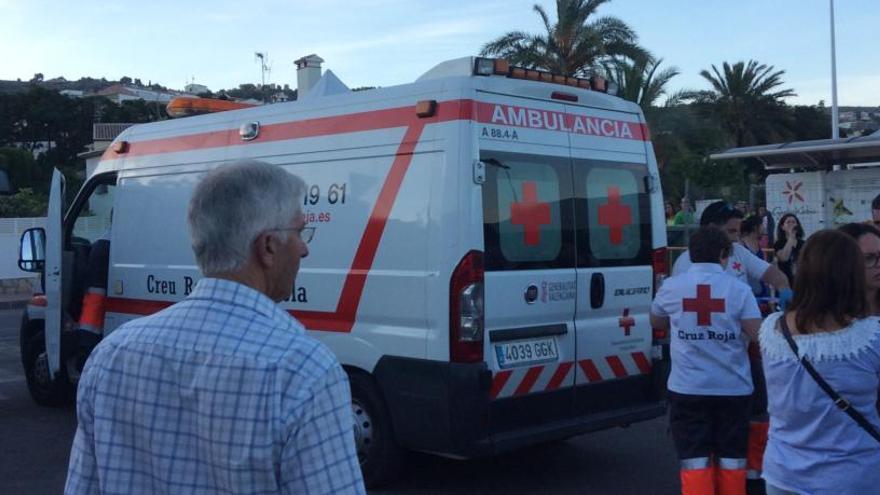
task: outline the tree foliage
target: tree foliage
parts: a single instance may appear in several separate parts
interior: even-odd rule
[[[606,64],[606,71],[610,80],[618,85],[618,96],[638,104],[646,112],[650,110],[666,92],[666,86],[672,78],[680,74],[678,68],[670,67],[659,71],[659,67],[663,60],[650,57],[641,57],[635,60],[629,59],[615,58]]]
[[[717,117],[729,135],[732,145],[737,147],[760,144],[787,139],[793,135],[791,130],[792,122],[785,108],[784,98],[797,95],[792,89],[782,89],[784,71],[752,60],[747,62],[723,63],[721,72],[715,65],[711,65],[712,71],[702,70],[699,74],[712,86],[710,90],[691,91],[684,94],[684,99],[692,101],[701,109]]]
[[[47,191],[52,169],[57,168],[64,173],[68,184],[68,195],[75,194],[84,177],[85,162],[76,156],[86,150],[86,145],[93,142],[93,124],[97,122],[114,122],[137,123],[159,120],[167,118],[162,104],[136,100],[126,101],[119,105],[103,97],[69,98],[55,91],[46,89],[38,85],[31,85],[27,91],[22,93],[0,94],[0,168],[6,170],[15,188],[30,189],[33,196],[23,196],[18,199],[44,198]]]
[[[0,218],[9,217],[38,217],[45,216],[48,202],[47,195],[36,193],[31,188],[22,188],[17,193],[7,196],[0,196]]]
[[[23,149],[6,147],[8,148],[0,148],[0,169],[5,170],[13,186],[19,188],[31,188],[41,193],[45,193],[51,174],[51,169],[41,168],[34,159],[32,153]]]
[[[597,8],[611,0],[556,0],[557,19],[555,24],[541,5],[534,5],[533,9],[541,18],[545,32],[540,34],[532,34],[521,31],[511,31],[483,46],[481,53],[485,55],[503,57],[515,65],[546,70],[559,74],[582,77],[602,71],[601,63],[611,58],[620,57],[635,59],[648,57],[648,52],[638,45],[636,33],[623,20],[608,16],[595,19]]]

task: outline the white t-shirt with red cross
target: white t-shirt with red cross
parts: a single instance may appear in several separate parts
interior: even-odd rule
[[[751,288],[744,283],[726,274],[721,265],[716,263],[695,263],[684,273],[670,278],[663,283],[653,302],[651,312],[656,315],[670,317],[670,346],[672,367],[667,386],[669,390],[680,394],[738,396],[751,394],[753,389],[747,347],[747,338],[741,330],[741,320],[761,318],[761,314]]]
[[[756,282],[760,281],[770,264],[756,256],[745,247],[738,242],[734,242],[732,251],[726,271],[730,275],[735,277],[744,283]],[[684,251],[676,260],[673,266],[672,275],[678,275],[686,272],[692,264],[690,258],[689,251]]]

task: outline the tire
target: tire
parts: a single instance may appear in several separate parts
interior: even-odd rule
[[[402,462],[403,452],[394,439],[390,416],[376,385],[370,376],[359,373],[350,373],[349,378],[351,387],[355,442],[362,473],[367,488],[374,488],[386,483],[398,475]]]
[[[70,382],[64,365],[53,381],[49,376],[48,363],[45,356],[45,343],[42,331],[30,337],[24,353],[25,358],[24,367],[28,390],[33,400],[39,405],[49,407],[61,407],[71,403],[75,394],[73,386]]]

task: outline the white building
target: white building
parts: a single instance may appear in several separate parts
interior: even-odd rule
[[[204,93],[206,93],[210,90],[207,86],[199,84],[192,83],[186,85],[184,89],[186,93],[194,95],[198,95]]]
[[[117,103],[129,100],[142,100],[150,102],[168,103],[179,94],[174,93],[158,91],[137,87],[118,84],[114,84],[98,92],[97,95],[104,96]]]

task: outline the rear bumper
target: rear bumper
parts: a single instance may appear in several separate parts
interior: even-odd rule
[[[404,448],[466,458],[492,454],[533,444],[652,419],[665,414],[666,406],[658,392],[657,380],[652,374],[597,384],[493,401],[489,394],[493,375],[485,363],[463,364],[385,356],[381,359],[374,372],[390,412],[396,440]]]

